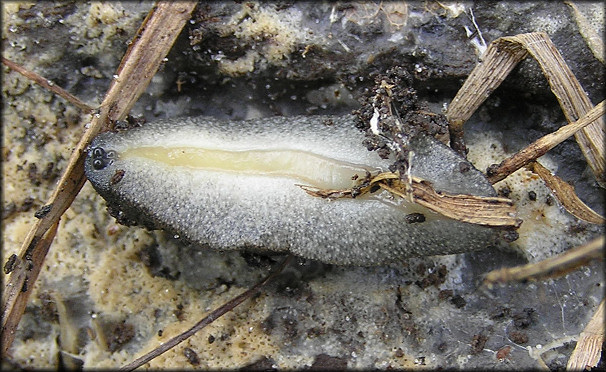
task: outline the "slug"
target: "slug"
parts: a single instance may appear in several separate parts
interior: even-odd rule
[[[240,121],[223,121],[206,117],[170,119],[149,123],[141,127],[118,133],[102,133],[90,145],[84,172],[96,190],[107,202],[109,211],[120,223],[167,230],[193,243],[221,250],[242,249],[273,253],[284,252],[333,264],[366,266],[390,263],[407,257],[460,253],[488,247],[497,235],[493,229],[450,219],[382,190],[376,190],[353,199],[326,199],[310,196],[298,184],[329,189],[349,188],[368,174],[387,170],[391,162],[362,146],[364,135],[353,126],[353,116],[315,116],[277,117]],[[411,139],[410,147],[414,155],[411,161],[411,175],[430,181],[437,191],[495,197],[495,191],[482,173],[448,147],[431,137],[420,134]]]

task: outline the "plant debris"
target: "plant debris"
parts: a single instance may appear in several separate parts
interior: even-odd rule
[[[412,183],[402,179],[398,173],[383,172],[378,174],[370,179],[366,178],[359,184],[350,189],[335,190],[331,189],[321,189],[304,185],[297,185],[313,196],[331,199],[348,198],[354,198],[369,193],[377,186],[388,191],[392,194],[423,206],[444,216],[465,222],[487,226],[507,228],[518,228],[522,222],[515,217],[515,207],[510,199],[499,197],[488,197],[458,194],[457,195],[436,191],[429,182],[416,177],[412,177]]]
[[[569,250],[559,255],[534,263],[514,267],[497,269],[486,274],[483,283],[489,287],[496,283],[502,283],[514,281],[536,280],[559,276],[569,272],[593,260],[603,258],[602,248],[604,244],[604,237],[602,236],[589,243]]]
[[[532,162],[527,167],[527,168],[541,177],[546,184],[554,193],[558,200],[567,211],[576,217],[585,221],[596,224],[604,224],[606,221],[603,217],[594,211],[583,202],[576,194],[573,186],[564,181],[560,178],[554,175],[547,169],[538,162]]]
[[[533,56],[538,62],[550,85],[552,91],[556,97],[567,119],[572,124],[592,109],[592,104],[578,81],[547,34],[540,32],[535,32],[500,38],[491,43],[482,57],[483,63],[478,64],[471,73],[464,84],[450,104],[446,115],[450,124],[451,142],[462,142],[462,126],[485,100],[503,81],[518,63],[529,55]],[[606,184],[604,177],[606,173],[606,152],[604,148],[605,134],[606,130],[602,118],[597,118],[574,135],[598,182],[602,185]]]
[[[426,106],[418,100],[417,93],[412,87],[412,77],[404,68],[397,66],[376,77],[374,87],[363,95],[360,100],[362,108],[352,112],[357,118],[355,125],[358,129],[366,131],[366,137],[365,144],[369,151],[376,150],[382,158],[386,158],[393,153],[396,160],[389,169],[393,172],[398,172],[402,175],[406,175],[410,167],[410,140],[420,132],[445,140],[448,130],[448,123],[444,115],[432,113]]]

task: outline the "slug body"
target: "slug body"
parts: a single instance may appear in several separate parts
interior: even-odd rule
[[[141,225],[151,229],[165,229],[192,242],[218,249],[249,249],[258,251],[285,252],[333,264],[370,265],[384,264],[412,256],[460,253],[487,247],[495,237],[494,229],[452,220],[381,190],[352,199],[331,200],[312,196],[296,185],[306,185],[326,189],[350,188],[368,172],[387,171],[391,162],[363,147],[364,134],[354,128],[352,116],[301,116],[268,118],[245,121],[222,121],[210,118],[184,118],[154,122],[125,132],[100,134],[92,143],[85,165],[86,175],[100,195],[106,199],[111,213],[122,223]],[[427,136],[417,135],[409,144],[415,155],[411,162],[411,174],[432,182],[437,191],[495,197],[495,191],[483,175],[448,147]]]

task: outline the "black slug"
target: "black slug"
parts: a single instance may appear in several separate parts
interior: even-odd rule
[[[203,117],[157,121],[125,132],[100,134],[92,143],[86,161],[85,174],[99,194],[106,199],[110,212],[122,223],[129,225],[137,224],[152,229],[165,229],[191,242],[222,250],[239,249],[274,252],[290,252],[296,255],[335,264],[368,266],[393,262],[406,257],[458,253],[486,248],[497,234],[490,228],[449,219],[382,190],[362,195],[354,199],[325,199],[311,196],[297,185],[307,185],[327,189],[349,188],[368,172],[386,171],[390,163],[362,145],[364,134],[354,128],[352,116],[275,117],[243,121],[224,121]],[[437,191],[495,197],[494,190],[483,174],[445,145],[421,133],[411,140],[410,147],[414,155],[411,162],[411,174],[429,181]]]

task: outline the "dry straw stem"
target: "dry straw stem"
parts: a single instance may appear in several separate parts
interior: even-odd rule
[[[576,345],[567,364],[566,370],[575,371],[587,370],[596,366],[600,359],[605,332],[604,325],[604,312],[605,302],[603,298],[597,310],[585,328],[581,333]]]
[[[533,162],[528,165],[528,169],[539,175],[546,184],[554,193],[557,199],[568,212],[578,218],[591,223],[598,224],[604,224],[606,221],[603,217],[594,211],[583,202],[576,194],[573,187],[560,178],[554,175],[547,169],[538,162]]]
[[[603,259],[603,254],[602,249],[604,242],[604,236],[601,236],[588,243],[571,249],[559,255],[534,263],[514,267],[497,269],[487,273],[484,279],[484,285],[491,287],[496,283],[504,283],[514,281],[536,280],[560,276],[588,263],[592,260],[599,259]]]
[[[21,256],[17,259],[15,268],[11,275],[10,280],[6,283],[3,294],[3,298],[10,300],[10,308],[5,312],[3,307],[2,340],[2,355],[4,356],[14,338],[17,327],[27,304],[28,296],[34,286],[35,281],[42,267],[42,263],[56,234],[58,226],[58,220],[50,228],[42,238],[38,242],[35,249],[29,253]]]
[[[38,74],[32,71],[30,71],[4,57],[1,58],[3,64],[4,64],[12,70],[19,73],[43,87],[58,95],[82,110],[87,111],[92,113],[94,109],[85,103],[62,88],[56,85],[51,81],[44,78]]]
[[[556,97],[568,121],[572,122],[576,121],[588,112],[593,106],[580,84],[546,33],[528,33],[509,37],[502,37],[492,42],[487,49],[480,62],[474,69],[464,84],[450,104],[446,115],[451,125],[451,136],[461,135],[463,124],[502,82],[515,66],[529,54],[536,59],[548,81],[552,91]],[[602,186],[606,186],[606,159],[604,145],[606,129],[601,117],[574,134],[580,147],[597,180]],[[460,142],[460,138],[450,138],[454,143]]]
[[[197,2],[159,2],[150,11],[132,41],[116,73],[117,77],[112,83],[97,114],[93,116],[89,129],[84,132],[58,184],[47,203],[48,210],[31,228],[21,248],[18,263],[11,274],[5,286],[2,305],[2,354],[5,355],[14,338],[14,333],[22,315],[27,300],[43,262],[48,248],[54,236],[54,229],[48,230],[57,224],[63,213],[67,210],[85,182],[84,169],[84,162],[86,155],[86,149],[93,137],[101,131],[108,130],[114,121],[123,119],[146,87],[170,49],[195,7]]]
[[[357,197],[369,192],[377,186],[386,190],[393,194],[416,203],[447,217],[460,221],[487,226],[507,228],[518,228],[522,221],[515,217],[516,211],[512,201],[506,198],[477,196],[460,194],[450,194],[436,191],[429,182],[413,176],[411,184],[401,180],[398,173],[383,172],[364,182],[362,187],[358,186],[351,189],[336,190],[315,188],[310,186],[297,185],[312,196],[332,199]]]
[[[581,129],[603,116],[605,112],[604,101],[602,101],[588,112],[580,119],[575,122],[565,125],[553,133],[547,134],[510,157],[504,160],[498,165],[490,166],[487,171],[488,180],[493,184],[500,181],[532,161],[537,159]]]

